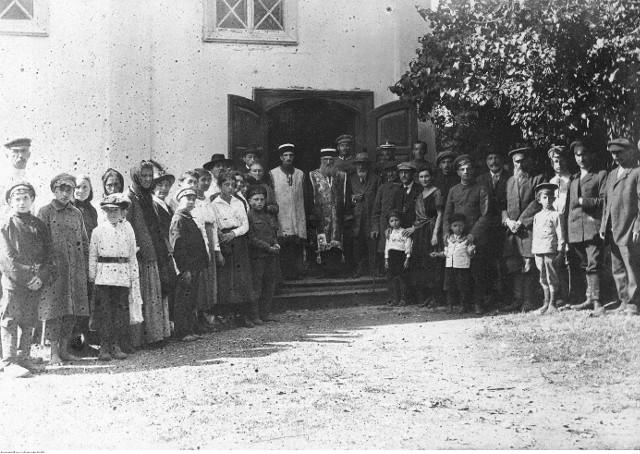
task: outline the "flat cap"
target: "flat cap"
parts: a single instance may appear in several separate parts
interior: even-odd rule
[[[414,164],[411,162],[402,162],[397,165],[397,170],[407,170],[414,171],[415,173],[416,168]]]
[[[33,199],[36,195],[34,187],[29,183],[25,181],[20,181],[10,186],[7,190],[5,195],[5,199],[8,203],[13,194],[29,193]]]
[[[127,195],[120,193],[112,193],[114,194],[107,195],[100,203],[101,208],[110,208],[108,207],[125,209],[130,206],[131,202]]]
[[[472,158],[470,155],[466,154],[459,155],[461,156],[456,157],[453,163],[454,169],[456,169],[457,170],[459,166],[464,165],[462,164],[472,163]]]
[[[528,155],[533,151],[533,149],[529,147],[522,147],[511,150],[508,154],[509,158],[512,158],[515,154],[519,154]]]
[[[249,199],[253,196],[259,194],[263,194],[266,198],[267,194],[267,190],[263,185],[259,184],[253,184],[255,185],[251,185],[248,189],[247,195],[247,199]]]
[[[536,186],[534,190],[536,194],[541,191],[547,190],[553,192],[558,189],[558,185],[551,183],[541,183]]]
[[[445,150],[438,153],[436,157],[436,165],[439,165],[440,161],[445,158],[448,158],[455,159],[456,155],[453,151],[449,150]]]
[[[397,165],[398,165],[397,161],[393,160],[389,161],[385,161],[384,163],[383,161],[381,166],[382,170],[397,170]]]
[[[67,173],[61,173],[56,176],[51,180],[50,187],[52,192],[58,187],[64,185],[70,186],[74,188],[76,187],[76,179],[74,176]]]
[[[354,160],[355,163],[361,162],[362,163],[369,163],[371,162],[371,158],[370,160],[368,153],[362,152],[358,153],[357,153]]]
[[[335,141],[336,145],[343,142],[354,142],[354,138],[352,135],[346,134],[342,134],[344,135],[340,135]]]
[[[238,147],[238,150],[241,151],[241,156],[245,156],[248,154],[253,154],[259,157],[262,155],[261,151],[253,144],[246,147]]]
[[[607,145],[607,149],[609,152],[626,150],[631,149],[631,150],[635,149],[633,144],[628,139],[624,138],[616,138],[616,139],[609,141]]]
[[[570,153],[575,153],[577,149],[578,150],[594,151],[593,148],[583,141],[581,140],[577,140],[573,142],[572,142],[569,147]]]
[[[197,193],[194,189],[190,188],[184,188],[179,191],[176,195],[176,200],[178,201],[183,197],[190,195],[196,196],[197,198]]]
[[[5,147],[10,149],[15,148],[21,148],[30,147],[31,145],[31,139],[27,138],[19,138],[9,142],[4,145]]]
[[[324,148],[320,150],[320,158],[333,158],[337,157],[337,150],[333,148]]]

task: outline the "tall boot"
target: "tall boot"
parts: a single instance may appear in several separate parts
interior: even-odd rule
[[[585,293],[585,301],[579,304],[571,306],[571,310],[582,310],[591,309],[593,306],[593,283],[590,278],[593,274],[586,274],[587,287]],[[599,294],[598,297],[599,300]]]
[[[535,301],[535,291],[534,289],[536,284],[533,271],[529,271],[523,275],[524,299],[524,303],[522,307],[522,312],[527,312],[536,309],[537,305]]]
[[[556,312],[557,312],[556,292],[555,289],[551,288],[549,290],[549,304],[546,313],[549,314]]]
[[[59,365],[63,363],[60,353],[60,345],[61,333],[62,317],[51,319],[46,321],[46,326],[47,330],[48,330],[51,348],[50,359],[50,365]]]
[[[522,308],[525,291],[524,290],[524,281],[525,276],[522,272],[516,271],[518,272],[513,273],[512,280],[513,278],[513,302],[507,306],[500,308],[500,312],[511,312],[520,310]]]
[[[2,348],[2,369],[15,361],[17,354],[17,324],[12,320],[10,321],[4,321],[3,325],[0,328],[0,332]]]
[[[397,306],[406,306],[406,302],[402,299],[403,295],[403,289],[402,282],[400,277],[394,277],[394,297],[396,302],[397,300]]]
[[[387,306],[391,306],[389,307],[395,306],[398,304],[399,300],[396,299],[394,278],[390,276],[387,279],[388,297]]]
[[[454,293],[452,290],[448,290],[450,291],[447,291],[447,300],[448,308],[447,312],[451,314],[453,311],[454,304],[455,302]]]
[[[460,300],[461,306],[459,311],[460,315],[470,311],[470,292],[468,291],[460,291]]]
[[[543,287],[544,298],[544,302],[542,307],[537,310],[536,312],[538,315],[542,315],[546,313],[549,308],[550,304],[550,296],[551,292],[549,287]]]
[[[604,308],[600,301],[600,279],[598,273],[588,274],[586,276],[587,286],[590,290],[590,298],[593,303],[594,315],[598,316],[604,314],[605,309]]]
[[[75,326],[75,317],[72,315],[68,315],[63,317],[62,316],[60,331],[59,350],[59,354],[60,358],[64,361],[78,361],[79,358],[70,353],[68,349],[70,340],[73,336],[73,330]]]

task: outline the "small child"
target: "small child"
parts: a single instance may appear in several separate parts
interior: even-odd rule
[[[0,368],[5,375],[17,378],[29,376],[33,372],[43,371],[43,364],[30,356],[33,328],[38,324],[38,305],[43,284],[48,282],[55,271],[53,246],[49,230],[45,223],[30,213],[35,197],[35,191],[32,185],[26,182],[20,182],[11,186],[6,193],[6,200],[11,212],[0,221],[0,270],[2,274],[2,286],[4,291],[0,305],[2,349],[2,361]]]
[[[447,293],[448,312],[452,314],[454,304],[456,291],[459,293],[461,306],[460,313],[466,313],[470,308],[471,283],[472,281],[470,271],[471,260],[475,254],[475,245],[470,242],[466,230],[466,217],[461,213],[454,213],[450,218],[450,228],[451,232],[446,239],[446,244],[444,249],[445,263],[445,277],[444,288]]]
[[[170,230],[170,242],[173,248],[174,257],[178,273],[178,280],[176,289],[174,313],[174,337],[185,342],[193,341],[202,338],[196,332],[196,311],[197,295],[200,273],[209,266],[209,256],[202,233],[191,214],[196,202],[197,196],[196,190],[189,188],[184,188],[179,191],[176,196],[178,207],[172,219]]]
[[[89,262],[89,279],[94,285],[94,308],[93,317],[97,325],[101,341],[99,361],[109,361],[113,358],[120,360],[128,358],[121,348],[127,338],[130,320],[129,303],[129,295],[139,279],[139,270],[136,256],[137,250],[135,234],[131,225],[125,218],[130,202],[127,196],[121,193],[114,193],[105,197],[99,205],[105,214],[105,218],[93,231],[90,247]]]
[[[277,223],[273,216],[267,213],[265,209],[267,193],[266,188],[258,184],[250,187],[247,194],[249,204],[251,208],[248,214],[249,226],[249,250],[252,264],[254,284],[254,296],[252,304],[253,324],[260,325],[264,322],[270,321],[269,314],[274,293],[275,279],[276,257],[281,248],[277,242]]]
[[[542,206],[542,210],[534,216],[532,236],[532,252],[535,257],[535,263],[540,272],[540,281],[544,294],[544,305],[536,312],[540,314],[554,312],[556,308],[556,297],[560,290],[560,284],[558,276],[558,266],[564,259],[565,241],[560,219],[560,214],[554,209],[553,204],[558,186],[550,183],[543,183],[535,186],[536,199]]]
[[[401,212],[397,210],[391,210],[388,214],[388,223],[389,227],[386,232],[385,253],[385,269],[388,270],[388,287],[390,296],[390,300],[387,305],[390,306],[406,306],[406,300],[409,276],[409,264],[412,248],[412,240],[410,236],[404,234],[406,229],[401,227]]]

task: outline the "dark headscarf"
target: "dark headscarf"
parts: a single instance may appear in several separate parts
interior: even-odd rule
[[[78,184],[85,180],[89,183],[90,189],[89,196],[83,201],[75,199],[72,202],[81,212],[83,216],[85,228],[90,241],[91,239],[92,232],[98,224],[98,215],[96,210],[91,203],[93,196],[93,186],[89,175],[82,174],[75,177]]]
[[[105,186],[107,181],[109,177],[114,176],[116,177],[119,182],[121,187],[121,191],[124,192],[124,179],[121,173],[116,170],[112,168],[108,168],[105,172],[102,177],[103,191],[103,196],[107,196],[107,191]]]

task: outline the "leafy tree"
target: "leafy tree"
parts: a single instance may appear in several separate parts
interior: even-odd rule
[[[600,140],[623,135],[638,140],[640,132],[640,0],[442,0],[436,10],[420,10],[431,30],[420,39],[421,46],[408,70],[390,90],[402,98],[417,105],[420,118],[432,120],[438,129],[440,146],[453,141],[461,151],[472,152],[473,144],[465,142],[464,137],[472,137],[475,142],[484,141],[491,146],[502,146],[495,140],[513,143],[519,139],[540,147],[571,140],[580,135],[588,135]]]

